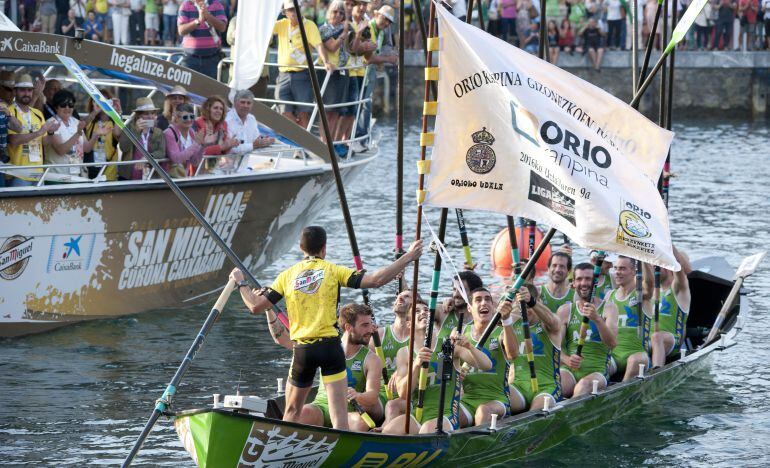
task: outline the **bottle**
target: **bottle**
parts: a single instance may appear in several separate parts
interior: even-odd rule
[[[106,163],[106,151],[104,141],[102,136],[100,136],[97,141],[95,145],[93,153],[94,157],[94,163]]]

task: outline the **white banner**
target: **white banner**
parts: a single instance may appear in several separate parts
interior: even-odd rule
[[[427,180],[425,204],[443,207],[485,210],[530,218],[555,227],[584,247],[618,253],[673,270],[680,269],[672,251],[667,212],[655,185],[673,136],[610,94],[558,68],[455,18],[442,7],[437,7],[440,36],[438,103],[431,168]]]
[[[264,65],[266,54],[272,35],[273,28],[282,4],[282,0],[252,0],[239,2],[236,20],[235,45],[230,53],[233,60],[233,72],[229,87],[234,90],[248,89],[258,81]]]

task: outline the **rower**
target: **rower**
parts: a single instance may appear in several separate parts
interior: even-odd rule
[[[473,369],[464,377],[462,403],[474,417],[475,425],[489,424],[493,413],[501,419],[509,412],[509,398],[510,390],[507,378],[509,366],[508,361],[515,359],[518,355],[518,343],[513,328],[513,321],[510,316],[511,306],[502,308],[501,319],[502,326],[495,329],[487,340],[482,349],[492,363],[491,369],[483,372]],[[471,292],[470,311],[474,322],[466,326],[463,333],[475,348],[496,311],[491,293],[482,287]]]
[[[303,229],[300,239],[300,248],[306,256],[303,260],[280,273],[271,286],[261,290],[251,289],[243,279],[243,273],[237,268],[232,271],[230,277],[237,282],[242,299],[253,314],[264,312],[285,297],[290,326],[290,339],[294,342],[292,361],[286,391],[283,420],[297,423],[314,380],[317,368],[321,367],[321,380],[329,397],[330,418],[334,429],[348,429],[348,421],[345,396],[347,387],[345,359],[336,325],[340,287],[359,288],[378,288],[390,282],[410,263],[419,258],[422,252],[422,242],[418,240],[411,245],[409,251],[393,263],[371,274],[336,265],[326,261],[326,232],[322,227],[310,226]]]
[[[355,400],[375,424],[382,422],[384,411],[384,400],[380,397],[382,361],[368,346],[375,329],[372,310],[367,305],[350,303],[341,308],[338,323],[344,331],[341,342],[346,361],[347,390],[346,397],[349,402]],[[318,426],[332,427],[329,412],[329,400],[324,386],[319,386],[317,394],[313,402],[303,407],[300,422]],[[365,432],[370,429],[363,416],[348,402],[348,423],[351,431]]]
[[[377,330],[380,336],[383,351],[385,358],[385,365],[390,376],[390,381],[384,384],[391,386],[391,391],[393,395],[397,395],[395,382],[396,358],[398,351],[403,347],[407,347],[409,343],[410,329],[409,321],[412,304],[412,294],[410,290],[406,290],[398,294],[392,306],[392,310],[395,318],[393,323]],[[385,395],[384,387],[383,389],[383,395]],[[370,345],[374,350],[373,345]]]
[[[604,300],[606,293],[615,287],[612,282],[612,278],[609,272],[617,260],[617,256],[613,254],[607,254],[604,258],[601,268],[601,272],[593,295],[601,300]],[[598,251],[592,250],[590,253],[590,263],[594,264],[598,258]]]
[[[580,263],[575,267],[573,285],[575,292],[575,300],[562,305],[557,312],[561,321],[567,325],[565,340],[565,352],[561,357],[561,375],[565,397],[577,396],[592,392],[593,381],[598,381],[599,389],[606,388],[611,372],[611,349],[617,345],[618,323],[618,313],[615,304],[603,302],[594,296],[589,303],[593,278],[593,266],[589,263]],[[576,354],[581,327],[584,317],[589,317],[589,326],[586,332],[584,345],[580,356]]]
[[[437,306],[435,313],[435,326],[439,328],[438,337],[440,342],[454,330],[457,328],[458,320],[460,315],[464,315],[464,320],[470,320],[469,314],[466,314],[468,307],[460,291],[460,285],[458,278],[462,283],[466,292],[474,290],[483,286],[481,278],[474,272],[467,270],[462,270],[454,280],[452,297],[447,299],[441,304]]]
[[[546,398],[553,405],[562,399],[561,381],[558,365],[560,361],[561,345],[564,334],[564,326],[559,317],[534,296],[539,289],[530,284],[525,284],[517,294],[513,310],[514,330],[519,347],[518,354],[508,375],[508,381],[510,385],[510,406],[512,414],[520,413],[528,409],[535,410],[544,408]],[[524,332],[520,312],[520,301],[526,302],[530,329],[538,387],[537,393],[533,392],[531,386],[529,365],[524,349],[525,343]]]
[[[410,433],[432,433],[436,431],[441,382],[438,367],[441,344],[434,332],[431,347],[423,347],[415,352],[412,369],[412,403],[416,405],[417,399],[416,393],[421,365],[425,362],[429,363],[428,386],[425,392],[422,418],[417,421],[413,409],[410,415]],[[454,367],[456,373],[465,362],[471,367],[484,371],[491,369],[492,364],[486,354],[472,346],[465,336],[458,334],[455,329],[449,336],[454,343]],[[457,402],[459,413],[457,420],[451,416],[455,393],[453,382],[446,382],[444,404],[443,427],[446,432],[469,426],[474,418],[461,402]],[[399,395],[406,395],[408,390],[409,347],[403,347],[397,355],[396,375]],[[420,307],[416,314],[415,343],[424,342],[429,319],[429,309]],[[386,421],[382,429],[383,434],[404,434],[404,413]]]
[[[556,313],[560,306],[567,302],[573,301],[574,297],[574,292],[568,281],[568,275],[572,267],[572,261],[571,257],[568,253],[561,251],[556,251],[550,257],[548,263],[548,282],[540,287],[540,300],[552,313]]]
[[[638,334],[639,327],[638,304],[639,298],[635,286],[636,262],[631,258],[620,255],[614,263],[614,274],[616,287],[607,296],[606,301],[614,304],[618,311],[618,329],[617,344],[612,350],[612,357],[617,367],[616,372],[623,375],[623,382],[637,377],[639,363],[649,367],[649,358],[642,338]],[[644,336],[649,326],[649,318],[644,314],[642,326]],[[648,310],[651,303],[643,298],[643,307]],[[650,312],[642,310],[645,314]]]
[[[667,357],[676,353],[684,343],[686,326],[691,302],[691,295],[686,271],[693,271],[689,261],[685,254],[674,247],[673,252],[682,269],[676,273],[662,267],[660,276],[661,286],[661,293],[659,311],[659,330],[654,332],[651,337],[652,359],[653,368],[662,367],[665,363]],[[653,282],[652,269],[647,265],[643,271],[645,296],[653,294]]]

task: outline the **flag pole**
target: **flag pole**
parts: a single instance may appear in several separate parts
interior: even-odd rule
[[[464,256],[465,262],[465,270],[474,270],[476,265],[473,263],[471,251],[469,244],[465,219],[463,210],[459,208],[455,210]]]
[[[633,36],[632,43],[632,93],[636,91],[638,86],[638,70],[639,66],[638,61],[638,35],[639,31],[638,14],[638,0],[632,0],[632,6],[633,10],[632,17],[632,32]]]
[[[424,189],[425,183],[425,176],[429,171],[430,161],[426,159],[427,147],[432,146],[434,134],[428,132],[428,126],[429,116],[436,116],[436,101],[430,101],[432,85],[430,84],[438,80],[438,67],[433,67],[433,52],[438,50],[438,39],[435,35],[435,4],[431,1],[429,17],[429,40],[425,41],[426,66],[425,71],[424,102],[420,140],[420,159],[418,163],[418,174],[417,207],[415,239],[420,241],[423,210],[423,203],[426,193]],[[419,278],[419,259],[416,259],[414,264],[412,288],[412,306],[410,336],[408,350],[407,386],[409,390],[406,395],[405,425],[404,433],[409,435],[411,404],[411,391],[413,383],[412,369],[414,357],[416,309],[416,301]],[[419,6],[419,0],[415,0],[415,6]],[[422,12],[417,12],[419,17]]]
[[[316,73],[312,55],[305,28],[304,21],[300,7],[299,0],[293,0],[294,9],[298,20],[298,24],[314,95],[321,121],[337,190],[338,196],[353,257],[355,268],[359,271],[363,270],[363,266],[348,205],[343,181],[336,153],[333,147],[333,141],[329,125],[318,78]],[[389,380],[380,338],[378,333],[372,333],[376,353],[383,363],[382,375],[386,386]],[[370,302],[368,290],[362,290],[364,302],[367,306]]]

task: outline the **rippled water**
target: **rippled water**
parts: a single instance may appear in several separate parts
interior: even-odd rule
[[[186,312],[158,311],[127,318],[81,324],[38,336],[0,342],[0,465],[56,466],[113,465],[122,461],[207,314],[208,306],[199,306]],[[767,399],[770,325],[770,269],[765,265],[749,282],[751,310],[739,345],[715,357],[712,367],[654,403],[647,404],[630,415],[528,460],[528,464],[564,466],[609,465],[770,466],[770,403]],[[767,124],[711,121],[676,125],[672,168],[679,176],[671,181],[672,237],[694,258],[721,253],[735,266],[743,256],[768,247],[765,240],[770,232],[770,173],[767,146],[770,136]],[[199,407],[209,402],[212,393],[232,393],[238,385],[245,392],[266,396],[275,390],[276,378],[286,376],[290,354],[271,343],[264,319],[249,316],[238,300],[233,299],[179,388],[175,409]],[[364,263],[372,268],[384,265],[392,249],[394,233],[395,155],[395,123],[384,121],[381,155],[347,191]],[[169,421],[160,421],[139,455],[136,465],[192,466]],[[481,272],[489,279],[489,246],[494,234],[506,224],[501,215],[468,212],[466,216],[475,260],[481,261]],[[330,259],[351,263],[340,210],[335,205],[320,213],[317,221],[333,233],[329,247]],[[415,173],[418,128],[415,121],[407,140],[405,238],[413,237]],[[391,321],[392,287],[372,292],[381,322]],[[267,282],[301,255],[296,248],[260,276]],[[451,253],[461,258],[457,229],[449,228],[447,242]],[[437,209],[427,215],[437,225]]]

